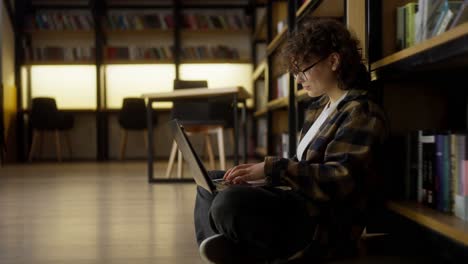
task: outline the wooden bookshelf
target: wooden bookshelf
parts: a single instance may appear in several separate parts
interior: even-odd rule
[[[311,14],[315,17],[331,17],[336,18],[343,17],[345,12],[344,7],[344,0],[308,0],[298,9],[296,13],[296,17],[300,17],[307,14]]]
[[[387,208],[391,211],[432,230],[450,238],[468,247],[468,221],[464,221],[452,215],[449,215],[435,210],[419,204],[415,202],[407,202],[391,201],[387,203]]]
[[[151,35],[158,36],[166,36],[171,37],[175,31],[171,29],[143,29],[139,30],[135,29],[105,29],[105,33],[112,36],[113,35],[125,36],[140,35],[153,36]]]
[[[186,64],[215,64],[222,63],[241,64],[248,64],[252,63],[250,59],[226,59],[221,58],[217,59],[183,59],[182,58],[181,63]]]
[[[94,36],[94,31],[92,30],[43,30],[37,29],[39,30],[28,30],[24,32],[28,34],[29,34],[34,38],[56,38],[58,34],[61,37],[66,37],[87,38],[93,38]]]
[[[461,46],[468,46],[468,23],[465,23],[448,31],[442,34],[415,45],[390,55],[382,59],[371,64],[371,70],[373,71],[399,62],[409,58],[415,58],[416,56],[420,56],[421,63],[429,62],[430,58],[428,58],[423,55],[438,47],[445,44],[450,43],[457,41],[460,41]]]
[[[286,39],[288,28],[288,26],[285,26],[281,32],[268,44],[267,49],[267,54],[270,55],[277,49],[282,42]]]
[[[30,66],[49,65],[95,65],[95,61],[93,60],[81,60],[73,61],[53,60],[46,60],[44,61],[27,61],[22,65]]]
[[[261,78],[262,77],[264,77],[265,73],[266,66],[267,64],[265,60],[264,60],[257,66],[252,75],[252,77],[253,81],[254,81]]]
[[[269,110],[274,110],[286,107],[289,105],[288,101],[288,97],[281,97],[283,98],[279,98],[269,101],[267,104],[268,111]]]
[[[104,64],[110,65],[121,64],[132,64],[130,65],[136,64],[134,65],[141,64],[172,64],[175,62],[171,59],[167,59],[163,60],[159,59],[148,59],[132,60],[128,60],[110,59],[106,59],[104,62]]]
[[[196,30],[190,29],[184,29],[180,31],[182,35],[187,37],[192,36],[201,36],[199,35],[214,36],[230,34],[250,34],[252,30],[248,29],[200,29]]]
[[[255,112],[254,113],[254,117],[259,118],[257,117],[265,116],[268,112],[268,108],[265,107],[265,108],[258,110]]]
[[[297,11],[296,13],[296,17],[299,17],[303,15],[306,11],[307,10],[311,8],[315,7],[320,4],[320,2],[323,0],[308,0],[307,2],[303,3]]]

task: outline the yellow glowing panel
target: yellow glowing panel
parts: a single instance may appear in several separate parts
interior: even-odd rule
[[[28,98],[27,93],[27,85],[28,75],[27,68],[23,66],[22,68],[21,66],[21,79],[22,97],[22,109],[27,109],[29,108],[27,100]]]
[[[173,90],[173,82],[175,78],[175,65],[171,64],[159,64],[155,65],[110,65],[106,66],[107,102],[107,108],[121,108],[123,99],[125,97],[139,97],[144,93],[166,92]],[[157,103],[153,106],[156,108],[166,108],[171,107],[172,103]]]
[[[49,65],[45,66],[31,66],[31,94],[33,98],[36,97],[46,96],[55,98],[59,108],[64,109],[96,109],[96,67],[92,65]]]
[[[227,63],[223,64],[182,64],[180,68],[180,75],[182,80],[207,80],[209,88],[236,86],[241,86],[243,87],[252,94],[252,82],[251,77],[253,69],[252,64],[230,64]],[[246,102],[249,107],[252,104],[251,99]]]

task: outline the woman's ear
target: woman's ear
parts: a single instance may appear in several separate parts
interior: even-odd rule
[[[330,63],[332,71],[337,71],[339,67],[341,62],[341,58],[339,54],[335,52],[334,52],[330,54]]]

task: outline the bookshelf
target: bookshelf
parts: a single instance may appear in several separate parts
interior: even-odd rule
[[[117,97],[122,95],[116,88],[110,88],[111,83],[115,83],[115,79],[109,80],[109,72],[114,72],[118,69],[142,67],[151,67],[158,71],[164,67],[163,72],[172,70],[176,80],[184,76],[184,66],[198,65],[204,69],[211,64],[226,64],[221,67],[234,67],[239,73],[242,66],[253,64],[253,58],[249,43],[252,30],[250,24],[249,1],[198,1],[176,0],[159,1],[149,0],[115,0],[95,1],[73,0],[31,0],[18,3],[18,14],[21,22],[18,30],[22,45],[20,62],[21,68],[17,70],[17,76],[26,75],[21,95],[24,106],[19,106],[20,110],[27,109],[32,96],[31,70],[37,66],[95,66],[96,100],[95,106],[91,107],[96,116],[96,126],[98,146],[97,159],[102,160],[109,159],[109,151],[113,151],[108,141],[112,138],[110,121],[115,113],[106,110],[116,107],[115,99],[107,99],[114,93]],[[36,47],[71,48],[84,46],[92,48],[92,56],[80,59],[67,59],[54,56],[43,60],[29,55],[42,51]],[[113,55],[108,49],[121,48],[119,55]],[[23,145],[27,146],[27,131],[23,131]],[[191,18],[188,24],[184,22],[184,15]],[[162,112],[167,114],[167,107],[161,105]],[[62,53],[77,53],[73,51],[62,51]],[[188,55],[182,56],[185,51]]]
[[[468,223],[451,214],[438,211],[404,197],[407,165],[405,164],[406,154],[405,138],[410,131],[425,129],[440,131],[468,131],[468,115],[466,111],[468,104],[468,91],[456,83],[467,84],[468,54],[468,23],[461,24],[438,35],[424,40],[417,44],[401,50],[396,49],[396,11],[399,6],[419,2],[414,0],[356,1],[323,1],[306,1],[300,6],[292,4],[286,7],[286,12],[275,11],[272,3],[268,2],[265,7],[271,17],[266,20],[267,47],[265,54],[266,59],[257,63],[252,75],[254,83],[265,81],[265,86],[261,85],[255,97],[264,96],[268,99],[263,105],[257,105],[254,114],[258,136],[266,134],[267,139],[258,138],[255,153],[260,157],[267,155],[277,155],[278,135],[285,131],[289,134],[290,154],[298,127],[291,126],[291,119],[298,119],[301,125],[301,105],[309,99],[307,92],[295,86],[290,78],[289,83],[289,95],[284,98],[273,97],[277,77],[285,72],[278,68],[277,53],[288,34],[300,20],[308,15],[341,19],[352,29],[360,40],[364,56],[369,66],[371,77],[371,88],[377,96],[377,100],[384,108],[387,113],[390,129],[390,135],[385,161],[385,170],[386,194],[390,198],[386,205],[387,211],[404,218],[409,229],[415,225],[423,228],[430,237],[435,232],[449,240],[434,239],[439,248],[447,254],[453,249],[447,242],[454,242],[465,249],[468,244]],[[286,19],[280,16],[286,14],[288,23],[280,31],[276,31],[276,22]],[[404,238],[415,243],[426,243],[403,234]],[[262,28],[258,27],[253,32],[254,37],[260,35]],[[387,222],[399,232],[400,226]]]
[[[72,61],[68,62],[61,60],[51,60],[43,61],[34,60],[30,61],[26,61],[22,64],[25,66],[32,66],[51,65],[61,65],[65,66],[76,65],[94,65],[95,61],[93,60],[88,60]]]
[[[391,54],[371,64],[371,70],[374,71],[400,63],[405,63],[404,60],[412,59],[414,64],[418,63],[423,65],[429,63],[433,63],[434,59],[431,53],[437,53],[437,49],[443,49],[439,51],[445,51],[445,54],[437,56],[440,61],[452,59],[458,55],[463,55],[466,51],[466,43],[468,36],[468,23],[465,23],[442,34],[405,49]],[[454,49],[450,52],[448,52],[447,48]]]
[[[123,36],[129,36],[127,37],[146,35],[154,35],[171,37],[174,33],[174,30],[170,29],[141,29],[135,30],[115,29],[106,29],[105,32],[106,35],[111,37],[116,35]]]
[[[300,18],[305,15],[310,14],[316,17],[341,18],[344,13],[344,6],[342,0],[307,0],[304,4],[303,3],[296,12],[296,17]],[[325,4],[322,2],[326,2]]]
[[[282,42],[286,39],[288,28],[286,25],[283,30],[278,33],[274,39],[269,43],[267,47],[267,51],[268,55],[270,55],[277,50],[277,49]]]
[[[77,0],[64,3],[53,1],[32,1],[34,12],[26,15],[25,22],[26,27],[23,33],[27,36],[23,42],[26,49],[32,49],[26,53],[33,53],[34,46],[40,41],[39,45],[43,46],[45,41],[50,39],[65,38],[72,42],[86,40],[93,48],[96,41],[95,36],[96,32],[103,34],[103,39],[98,42],[109,47],[114,43],[122,42],[126,45],[131,45],[128,40],[134,37],[136,42],[151,39],[154,43],[162,40],[170,46],[174,46],[178,49],[185,45],[185,39],[207,38],[240,37],[244,36],[249,37],[251,30],[243,12],[248,5],[212,4],[170,1],[166,3],[152,4],[148,2],[110,1],[110,0],[93,7],[89,3]],[[250,63],[250,53],[248,50],[237,59],[226,57],[206,58],[206,61],[196,61],[203,63]],[[174,23],[175,9],[181,10],[181,17],[187,16],[193,19],[186,23]],[[99,24],[93,18],[93,13],[97,13]],[[137,64],[139,60],[129,60],[129,64]],[[223,10],[221,15],[216,15],[220,10],[229,8],[233,10]],[[54,64],[60,61],[52,58]],[[172,63],[176,63],[177,58],[173,58]],[[28,57],[27,61],[36,61]],[[53,45],[64,46],[64,43]],[[64,65],[70,65],[68,60]],[[235,11],[235,15],[229,14]]]
[[[387,208],[392,211],[407,218],[408,219],[416,223],[424,226],[432,230],[452,239],[465,246],[468,246],[468,222],[440,212],[422,205],[415,202],[403,201],[389,201],[387,204]]]
[[[386,32],[379,37],[379,45],[370,46],[369,53],[380,54],[370,59],[371,86],[379,94],[379,98],[387,114],[390,130],[385,160],[385,178],[387,186],[386,191],[389,200],[386,205],[388,211],[401,217],[407,221],[403,226],[395,226],[395,230],[418,227],[424,230],[425,239],[414,243],[433,244],[443,252],[449,263],[465,262],[466,254],[462,259],[456,259],[456,248],[460,247],[465,252],[468,245],[468,222],[455,216],[450,205],[455,191],[453,174],[458,165],[453,166],[454,162],[449,160],[447,168],[452,168],[450,172],[441,171],[440,161],[444,159],[445,152],[440,152],[440,148],[445,144],[441,140],[443,136],[468,131],[467,114],[461,109],[466,109],[468,103],[466,90],[455,83],[466,83],[468,79],[465,73],[468,66],[468,24],[464,23],[402,49],[398,48],[397,21],[397,9],[411,3],[415,3],[419,1],[394,1],[382,1],[381,6],[371,4],[369,9],[381,14],[370,18],[368,34],[379,36],[378,32]],[[422,154],[415,150],[423,144],[418,137],[411,139],[411,135],[423,130],[435,137],[434,152],[441,154],[439,159],[425,147],[421,147]],[[424,189],[421,203],[417,201],[419,189]],[[429,202],[426,193],[432,192],[433,201]],[[442,187],[433,187],[433,181],[437,181]],[[446,146],[444,151],[448,151],[456,145]],[[445,187],[448,191],[449,198],[445,200]],[[451,154],[454,161],[458,156]],[[414,158],[421,155],[421,161]],[[418,182],[425,183],[419,187]],[[406,237],[412,242],[412,237]],[[418,172],[417,168],[423,169]]]

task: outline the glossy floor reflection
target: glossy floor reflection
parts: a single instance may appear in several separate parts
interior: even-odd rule
[[[146,176],[146,164],[142,162],[125,162],[123,163],[88,163],[52,164],[12,165],[0,168],[0,263],[14,264],[19,263],[84,263],[142,263],[201,263],[194,236],[193,215],[195,184],[148,184]],[[164,175],[166,163],[158,163],[155,167],[156,174]]]

